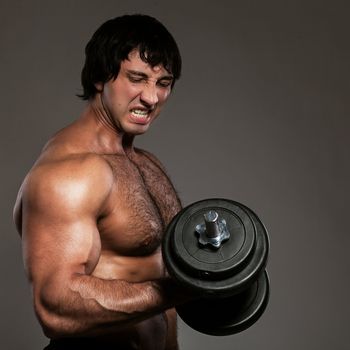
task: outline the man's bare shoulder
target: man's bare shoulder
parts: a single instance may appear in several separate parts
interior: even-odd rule
[[[58,209],[62,206],[73,211],[83,206],[98,210],[111,191],[114,182],[112,169],[102,156],[87,153],[85,154],[74,154],[56,158],[45,158],[41,160],[30,170],[23,183],[17,201],[37,210],[48,210],[50,207]]]

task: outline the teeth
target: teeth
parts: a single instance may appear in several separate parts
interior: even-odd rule
[[[134,116],[139,117],[143,117],[148,115],[148,111],[147,110],[133,109],[131,112]]]

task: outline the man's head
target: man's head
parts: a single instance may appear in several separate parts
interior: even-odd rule
[[[84,92],[80,97],[87,100],[95,96],[97,92],[96,83],[102,83],[103,84],[116,78],[119,72],[122,61],[128,59],[129,55],[132,51],[138,50],[141,59],[146,63],[153,67],[161,65],[173,76],[173,83],[180,77],[181,69],[181,57],[176,43],[173,37],[161,23],[152,17],[144,15],[127,15],[108,20],[94,34],[85,49],[86,59],[81,78]]]

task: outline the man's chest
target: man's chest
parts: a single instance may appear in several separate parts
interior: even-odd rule
[[[114,158],[108,160],[115,174],[115,184],[108,203],[108,215],[101,220],[100,225],[101,240],[103,245],[109,250],[118,250],[118,253],[128,255],[139,255],[150,254],[159,247],[164,231],[174,215],[180,210],[181,206],[179,200],[172,184],[167,176],[158,164],[147,158],[142,156],[130,158]]]

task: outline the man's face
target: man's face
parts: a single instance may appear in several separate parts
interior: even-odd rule
[[[171,85],[174,77],[161,65],[153,67],[141,60],[137,49],[129,53],[128,59],[121,62],[120,70],[116,79],[108,81],[104,85],[100,84],[96,85],[99,90],[102,90],[102,100],[109,116],[120,130],[129,134],[136,135],[144,133],[148,128],[152,122],[159,114],[171,91]]]

